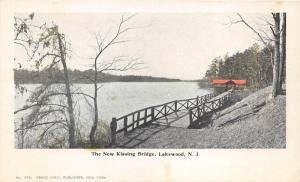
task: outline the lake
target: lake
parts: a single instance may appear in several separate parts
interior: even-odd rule
[[[137,110],[147,107],[160,104],[174,100],[191,98],[204,95],[210,93],[210,90],[202,89],[199,88],[197,82],[114,82],[110,83],[104,83],[101,89],[99,89],[99,96],[98,100],[99,108],[99,119],[109,124],[113,116],[117,118]],[[86,102],[89,98],[86,99],[82,96],[73,97],[76,104],[75,112],[81,115],[76,119],[82,124],[81,129],[84,130],[89,130],[93,120],[92,110],[91,109]],[[26,104],[26,100],[29,96],[31,91],[32,91],[40,85],[37,84],[26,84],[21,86],[23,86],[30,91],[19,95],[16,89],[15,102],[15,110],[21,108]],[[93,84],[74,84],[74,88],[80,88],[85,93],[93,95]],[[18,122],[18,120],[26,114],[26,112],[21,112],[15,115],[15,121]]]

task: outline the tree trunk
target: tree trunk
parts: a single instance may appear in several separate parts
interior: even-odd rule
[[[63,47],[63,45],[60,33],[57,32],[58,41],[59,45],[61,62],[63,66],[64,78],[65,83],[67,100],[68,106],[69,119],[70,121],[68,130],[69,134],[69,148],[74,148],[76,147],[75,138],[75,122],[73,108],[73,104],[71,92],[70,88],[70,84],[68,75],[68,71],[66,63],[65,54],[65,50]]]
[[[98,90],[97,77],[98,77],[97,70],[97,59],[95,59],[94,67],[95,71],[94,78],[94,120],[90,133],[90,137],[89,135],[91,144],[92,147],[95,147],[95,134],[97,129],[98,121],[98,106],[97,102],[98,94],[97,95]]]
[[[282,90],[282,85],[285,78],[285,74],[286,58],[286,13],[281,13],[280,18],[280,57],[279,74],[279,83],[278,90],[281,94]]]
[[[273,88],[272,92],[272,96],[273,98],[277,96],[278,92],[279,78],[279,68],[280,54],[279,43],[280,21],[279,13],[274,13],[273,18],[274,18],[275,28],[273,34],[274,32],[275,42],[274,49],[273,66],[273,79],[272,86]]]
[[[24,123],[22,118],[21,129],[21,144],[20,148],[23,149],[24,147]]]

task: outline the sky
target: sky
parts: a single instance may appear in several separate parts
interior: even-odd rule
[[[187,80],[199,79],[203,77],[211,61],[216,57],[227,54],[231,55],[239,51],[243,51],[258,41],[256,36],[252,31],[242,24],[229,25],[230,20],[237,20],[236,14],[232,13],[223,14],[211,13],[139,13],[126,23],[124,27],[133,28],[121,36],[119,40],[125,40],[129,42],[121,44],[117,44],[107,49],[101,58],[101,61],[108,61],[118,56],[126,56],[133,59],[138,58],[143,64],[142,69],[123,72],[115,72],[112,74],[128,74],[177,78]],[[89,58],[95,56],[96,41],[95,36],[95,32],[105,36],[108,41],[116,31],[122,15],[118,13],[72,13],[57,14],[52,13],[44,14],[35,14],[34,23],[38,25],[47,22],[54,22],[58,25],[61,32],[65,33],[68,39],[71,43],[72,56],[68,63],[69,68],[82,70],[89,69],[93,61]],[[262,14],[242,14],[245,19],[251,24],[257,26],[263,23],[262,17],[268,17],[268,15]],[[16,46],[16,57],[20,58],[24,57],[24,51],[19,47]],[[23,64],[25,68],[29,68],[29,65]],[[123,14],[125,17],[133,14]],[[24,14],[20,15],[15,16],[25,16]]]

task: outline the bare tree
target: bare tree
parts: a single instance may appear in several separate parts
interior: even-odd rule
[[[73,149],[76,145],[75,138],[75,124],[73,107],[73,103],[69,79],[68,74],[68,70],[66,61],[68,53],[68,44],[65,38],[65,35],[59,32],[58,26],[54,24],[47,26],[45,22],[44,24],[39,26],[33,25],[31,21],[33,20],[35,14],[31,13],[28,18],[21,18],[15,17],[15,22],[14,26],[15,30],[14,44],[19,45],[24,49],[29,61],[34,63],[36,69],[40,69],[42,67],[42,63],[48,65],[43,67],[44,70],[53,68],[59,63],[61,63],[63,69],[64,77],[65,93],[61,94],[66,97],[67,101],[68,121],[69,147]],[[44,102],[36,104],[22,108],[22,110],[33,107],[43,106]]]
[[[280,50],[280,57],[279,72],[278,76],[279,80],[278,88],[277,88],[279,92],[282,92],[282,86],[285,78],[286,72],[286,13],[281,13],[280,16],[280,36],[279,40],[280,44],[279,48]]]
[[[276,97],[278,94],[282,92],[282,87],[284,71],[283,71],[286,60],[285,53],[286,28],[285,25],[286,17],[285,13],[272,13],[272,16],[274,23],[269,22],[271,21],[265,20],[267,26],[269,26],[271,30],[273,37],[270,37],[269,34],[262,30],[261,31],[257,30],[244,19],[241,15],[242,14],[237,13],[237,15],[239,19],[235,21],[230,21],[231,26],[233,24],[242,23],[256,34],[261,42],[269,49],[269,44],[274,44],[273,53],[271,54],[271,58],[273,69],[272,93],[272,97]]]
[[[276,97],[279,91],[278,88],[280,87],[279,82],[279,75],[280,53],[279,49],[280,41],[280,17],[279,13],[272,13],[272,14],[274,21],[274,29],[272,26],[271,29],[275,40],[274,42],[274,46],[273,69],[273,82],[272,87],[273,85],[272,96],[275,97]]]
[[[99,33],[95,35],[96,42],[97,48],[95,56],[91,58],[93,61],[93,65],[92,65],[94,73],[93,78],[87,78],[93,83],[94,87],[94,95],[83,94],[88,98],[92,99],[94,108],[94,118],[92,126],[90,132],[89,136],[92,148],[96,146],[95,135],[97,128],[99,120],[98,111],[99,110],[98,105],[98,92],[101,87],[98,82],[100,81],[98,75],[101,73],[111,71],[125,71],[134,69],[138,69],[138,67],[141,63],[136,59],[131,59],[125,56],[117,56],[110,61],[105,61],[101,59],[101,55],[114,45],[124,43],[129,40],[122,40],[122,35],[129,31],[133,29],[125,24],[136,15],[133,15],[126,17],[122,15],[116,31],[113,35],[111,39],[106,39],[99,34]]]

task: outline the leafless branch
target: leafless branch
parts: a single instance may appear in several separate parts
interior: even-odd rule
[[[28,50],[26,46],[22,43],[15,41],[14,43],[22,46],[24,49],[28,57],[30,57],[29,51]]]
[[[38,143],[40,143],[44,138],[46,134],[49,130],[50,129],[55,126],[56,126],[57,123],[54,123],[45,129],[44,130],[42,134],[40,136],[40,140],[39,138]],[[62,127],[67,130],[65,127],[66,126]],[[59,128],[61,127],[57,128],[55,129],[61,129]]]
[[[72,95],[81,95],[86,96],[92,99],[94,99],[94,97],[88,94],[81,92],[73,92]]]
[[[271,38],[264,30],[260,30],[262,33],[263,31],[264,37],[263,38],[269,42],[275,41],[275,39]]]
[[[122,16],[116,32],[112,39],[105,45],[104,46],[104,42],[105,40],[99,36],[96,35],[96,40],[99,51],[96,56],[95,59],[99,59],[98,58],[102,53],[103,52],[109,47],[114,44],[116,44],[125,42],[127,41],[117,41],[120,35],[130,30],[135,29],[131,27],[123,28],[124,24],[134,17],[137,14],[135,14],[128,17],[125,17],[123,14]]]
[[[39,123],[32,125],[29,126],[24,128],[19,128],[13,131],[15,131],[16,132],[22,130],[26,130],[39,126],[43,125],[52,124],[54,123],[55,124],[59,123],[64,124],[66,124],[64,122],[66,121],[64,120],[58,120],[60,121],[55,121],[47,122]]]
[[[33,104],[31,105],[25,106],[22,108],[15,111],[14,110],[14,114],[18,114],[16,113],[29,109],[33,107],[42,106],[56,106],[66,108],[68,107],[63,105],[58,104],[46,103],[35,103],[37,104]]]
[[[99,66],[97,72],[99,73],[109,71],[121,71],[136,70],[140,69],[139,65],[143,65],[143,63],[142,62],[138,62],[139,59],[137,58],[133,59],[125,60],[119,57],[115,57],[111,62],[108,62]]]
[[[97,90],[101,89],[103,86],[104,85],[101,85],[97,87]]]
[[[111,44],[117,44],[129,42],[131,40],[119,40],[121,41],[116,41]]]
[[[240,20],[239,20],[234,23],[241,23],[239,22],[243,23],[257,35],[263,43],[265,45],[267,45],[267,43],[263,38],[259,32],[255,30],[252,26],[247,23],[240,14],[241,13],[237,13],[238,17],[239,15]]]
[[[274,37],[277,37],[278,36],[275,32],[272,26],[270,26],[270,28]]]

